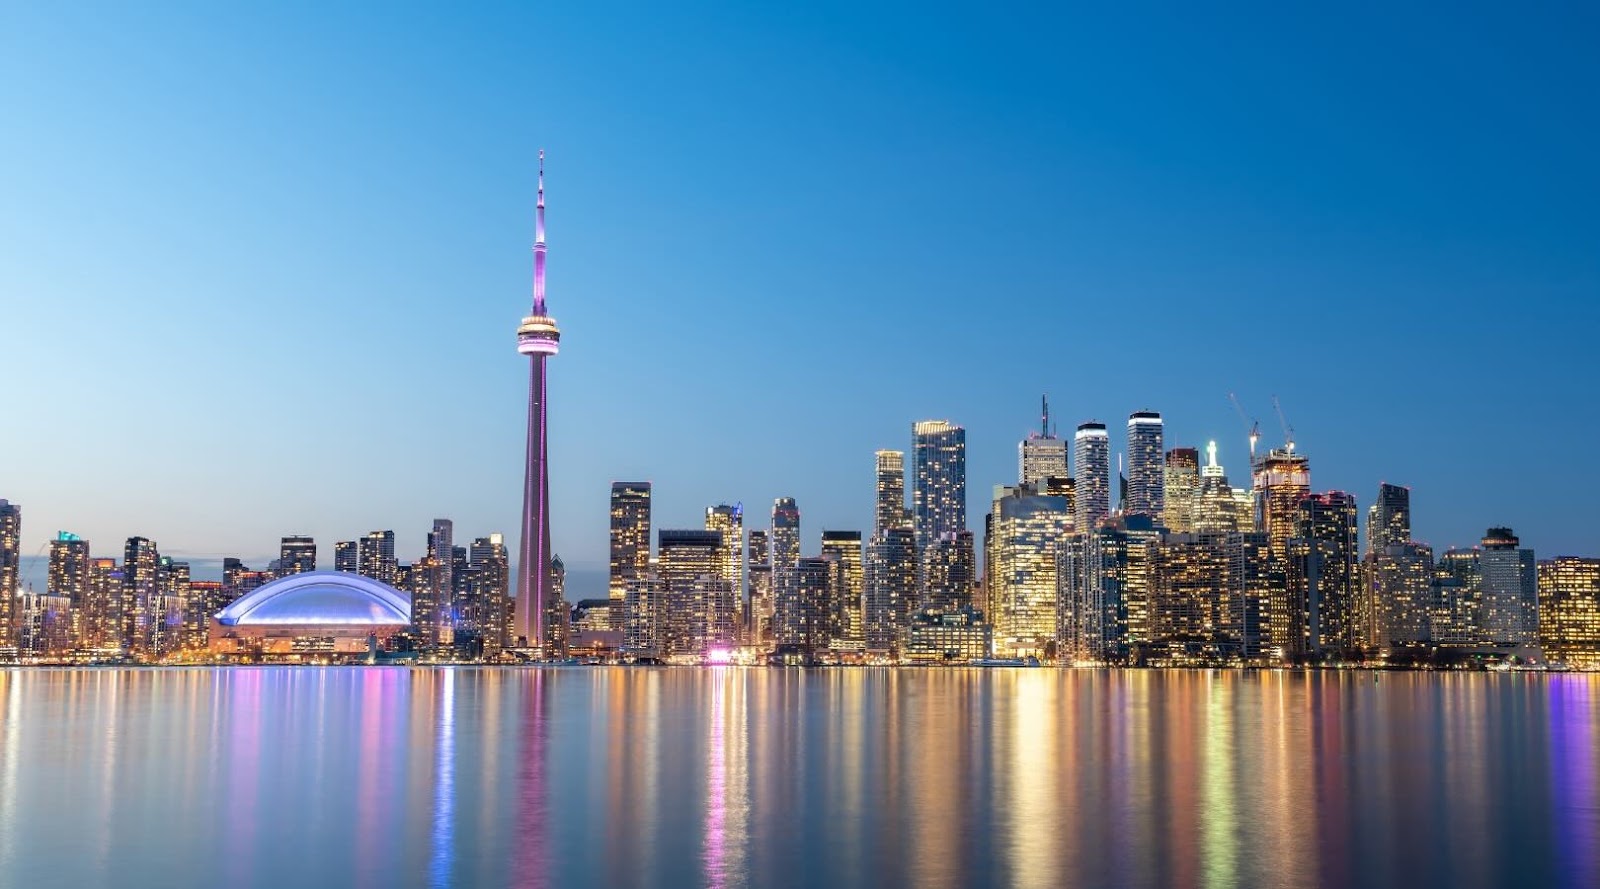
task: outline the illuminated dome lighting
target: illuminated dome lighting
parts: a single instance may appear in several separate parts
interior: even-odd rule
[[[274,626],[394,626],[410,624],[411,602],[408,595],[384,583],[358,574],[330,571],[317,571],[296,574],[267,583],[232,603],[216,615],[217,622],[227,627]]]

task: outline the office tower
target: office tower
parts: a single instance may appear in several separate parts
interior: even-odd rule
[[[1482,543],[1480,562],[1482,577],[1482,640],[1493,645],[1531,645],[1536,642],[1538,625],[1536,568],[1533,550],[1520,548],[1518,539],[1509,528],[1495,527],[1489,529]]]
[[[525,467],[519,555],[517,562],[517,630],[514,634],[532,648],[548,647],[544,625],[552,607],[550,585],[551,532],[550,528],[546,362],[559,351],[560,332],[554,320],[547,313],[545,293],[545,207],[543,177],[543,153],[541,149],[536,215],[532,314],[523,319],[518,329],[518,352],[530,357],[530,374]],[[565,656],[564,650],[545,650],[545,655],[555,657]]]
[[[1054,434],[1049,424],[1047,399],[1042,399],[1041,427],[1038,432],[1032,433],[1018,445],[1019,459],[1019,483],[1040,489],[1048,478],[1070,478],[1066,443]]]
[[[494,656],[506,645],[507,619],[510,602],[509,591],[509,554],[500,533],[474,539],[469,552],[470,592],[468,599],[472,611],[466,616],[468,625],[477,632],[483,643],[483,655]]]
[[[16,630],[18,619],[16,611],[17,597],[19,593],[21,509],[19,505],[0,498],[0,649],[16,647],[18,642]]]
[[[776,604],[769,531],[761,529],[752,529],[748,536],[749,603],[746,622],[748,643],[757,646],[768,646],[773,643],[773,621]]]
[[[705,530],[716,531],[722,535],[722,547],[720,555],[721,577],[729,583],[734,595],[736,605],[742,610],[744,599],[744,536],[742,504],[720,504],[706,509]]]
[[[1430,640],[1437,644],[1451,646],[1473,646],[1482,642],[1483,612],[1483,575],[1480,550],[1476,548],[1463,550],[1451,548],[1438,555],[1435,564],[1432,594],[1434,602],[1430,615]]]
[[[1369,507],[1367,529],[1367,551],[1372,554],[1387,547],[1411,542],[1411,527],[1409,489],[1401,486],[1381,483],[1374,503]]]
[[[966,529],[965,430],[942,420],[916,422],[913,427],[913,526],[919,551],[945,533],[956,533]]]
[[[1317,661],[1358,658],[1365,641],[1361,620],[1361,588],[1359,568],[1357,509],[1355,498],[1348,493],[1335,491],[1306,496],[1298,506],[1296,535],[1292,538],[1287,569],[1295,613],[1289,617],[1289,625],[1300,631],[1282,643],[1289,649]],[[1424,588],[1431,570],[1431,562],[1420,574]]]
[[[905,476],[903,452],[891,450],[878,450],[876,454],[876,492],[874,528],[873,533],[876,537],[891,528],[910,527],[905,505]]]
[[[122,625],[123,577],[115,558],[92,558],[89,565],[89,600],[83,622],[83,636],[77,647],[102,650],[120,649],[122,645]]]
[[[1080,425],[1075,435],[1074,474],[1076,501],[1074,526],[1080,532],[1090,532],[1110,515],[1110,458],[1108,433],[1104,423],[1090,421]]]
[[[309,536],[294,535],[281,538],[278,576],[286,576],[316,570],[316,561],[317,549],[313,538]]]
[[[1370,646],[1385,655],[1392,655],[1403,649],[1436,641],[1434,623],[1438,600],[1438,584],[1432,549],[1427,546],[1408,540],[1401,543],[1389,543],[1368,556],[1367,588],[1371,603],[1369,610],[1375,628],[1369,634]],[[1444,631],[1448,617],[1437,629]]]
[[[70,532],[60,531],[50,544],[47,591],[51,595],[65,598],[70,622],[68,634],[74,647],[79,647],[87,637],[92,599],[90,570],[91,558],[89,542]]]
[[[925,548],[919,548],[922,607],[943,611],[949,611],[971,606],[978,576],[977,572],[974,535],[970,530],[941,534]]]
[[[611,603],[608,619],[612,629],[623,629],[626,593],[630,581],[649,569],[650,547],[652,487],[650,482],[613,482],[610,491],[608,597]]]
[[[1194,522],[1200,486],[1199,452],[1193,448],[1181,447],[1167,451],[1164,473],[1164,487],[1165,505],[1162,515],[1162,522],[1172,533],[1189,533],[1195,530]]]
[[[776,498],[772,511],[770,544],[775,608],[775,637],[780,644],[799,644],[793,639],[800,633],[801,621],[798,610],[799,594],[796,571],[800,557],[800,513],[793,497]]]
[[[1144,515],[1159,521],[1165,516],[1164,426],[1160,412],[1144,410],[1131,413],[1127,426],[1127,494],[1122,503],[1122,511],[1127,514]]]
[[[126,542],[123,566],[124,583],[122,595],[122,638],[129,651],[136,655],[151,656],[161,595],[158,576],[159,554],[154,542],[142,537],[130,537]]]
[[[358,573],[359,567],[359,556],[358,541],[336,541],[335,550],[334,570],[347,573]]]
[[[1234,493],[1223,466],[1217,462],[1217,446],[1215,440],[1207,444],[1207,463],[1200,471],[1199,488],[1195,496],[1191,525],[1195,533],[1221,533],[1252,530],[1250,524],[1241,526]]]
[[[552,554],[550,565],[549,607],[545,616],[545,649],[565,656],[569,650],[571,634],[571,603],[565,599],[565,584],[566,574],[564,562],[558,554]]]
[[[865,645],[865,577],[862,535],[860,531],[832,531],[824,530],[821,541],[821,556],[836,563],[830,572],[830,648],[842,652],[860,652]]]
[[[865,647],[869,653],[895,653],[899,650],[902,634],[919,606],[917,582],[917,560],[914,531],[907,526],[887,529],[876,535],[869,546],[866,566]]]
[[[151,651],[157,658],[163,658],[178,652],[181,647],[185,614],[191,592],[191,571],[188,563],[177,561],[167,556],[160,556],[157,566],[157,580],[160,593],[159,603],[153,611]]]
[[[1600,558],[1559,557],[1539,562],[1537,566],[1539,606],[1539,644],[1548,661],[1584,670],[1600,669]]]
[[[624,652],[634,659],[655,659],[665,655],[664,643],[667,605],[663,583],[655,570],[647,567],[645,571],[635,574],[627,581],[624,599]]]
[[[1056,641],[1058,596],[1056,547],[1073,531],[1073,519],[1064,497],[1039,494],[1030,484],[1013,487],[998,487],[986,527],[986,606],[996,654],[1015,656],[1045,656]]]
[[[371,531],[358,541],[358,573],[393,586],[400,587],[397,576],[397,563],[395,549],[395,539],[393,530]]]
[[[230,604],[226,597],[226,585],[220,582],[190,580],[189,593],[184,612],[184,620],[181,632],[180,647],[188,651],[204,651],[209,645],[210,624],[212,617]]]
[[[734,643],[734,618],[736,610],[732,585],[725,577],[722,534],[718,531],[661,529],[658,533],[657,569],[666,602],[665,638],[666,655],[700,659],[716,648],[730,648]]]
[[[1287,558],[1288,542],[1297,532],[1299,504],[1310,492],[1308,459],[1303,455],[1296,453],[1291,445],[1284,448],[1275,448],[1259,461],[1253,475],[1253,486],[1256,502],[1257,528],[1267,534],[1274,556],[1281,560]]]

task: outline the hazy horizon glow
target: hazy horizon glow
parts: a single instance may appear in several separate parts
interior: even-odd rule
[[[182,559],[274,556],[280,535],[312,533],[328,568],[334,541],[393,528],[402,561],[418,555],[433,517],[453,518],[459,542],[500,531],[516,552],[527,372],[513,333],[529,305],[537,150],[548,149],[549,307],[564,332],[549,378],[553,548],[580,578],[604,566],[610,480],[651,479],[656,527],[700,527],[707,504],[743,501],[749,527],[764,527],[774,497],[796,497],[808,554],[822,529],[871,528],[874,450],[908,448],[913,421],[944,417],[967,428],[969,523],[980,532],[992,485],[1016,480],[1016,443],[1034,428],[1042,391],[1061,427],[1101,418],[1118,453],[1130,411],[1161,410],[1169,448],[1216,442],[1233,484],[1247,484],[1245,431],[1226,398],[1236,391],[1276,445],[1271,395],[1280,396],[1317,490],[1350,490],[1364,511],[1382,480],[1411,486],[1417,537],[1438,547],[1474,544],[1489,525],[1508,525],[1541,556],[1600,553],[1591,523],[1600,477],[1567,457],[1600,434],[1592,335],[1600,315],[1600,128],[1594,119],[1600,10],[1339,8],[1016,10],[857,4],[516,9],[174,8],[95,4],[9,7],[0,37],[0,92],[12,138],[0,142],[8,199],[0,202],[0,345],[9,373],[0,440],[0,496],[22,505],[25,556],[65,529],[120,559],[124,538],[141,534]]]

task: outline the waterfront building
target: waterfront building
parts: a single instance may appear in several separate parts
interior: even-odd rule
[[[208,648],[210,641],[210,628],[212,617],[229,604],[225,586],[222,582],[191,580],[189,584],[189,594],[184,605],[182,626],[180,630],[180,648],[187,652],[201,652]]]
[[[1482,576],[1482,641],[1492,645],[1533,645],[1537,642],[1538,622],[1537,578],[1534,551],[1519,547],[1520,541],[1509,528],[1495,527],[1489,529],[1482,541],[1480,568]]]
[[[1318,661],[1357,658],[1365,645],[1366,635],[1362,629],[1362,586],[1360,582],[1356,499],[1349,493],[1334,491],[1305,496],[1298,506],[1296,535],[1291,539],[1286,567],[1293,613],[1289,615],[1290,631],[1283,640],[1273,639],[1271,644],[1282,644],[1288,657],[1308,657]],[[1419,575],[1425,587],[1429,569]]]
[[[658,533],[658,557],[656,569],[663,587],[666,608],[664,646],[666,655],[684,658],[703,658],[716,648],[731,649],[735,642],[734,624],[736,611],[733,587],[725,578],[722,534],[716,531],[661,529]]]
[[[1070,478],[1067,443],[1054,434],[1050,426],[1047,399],[1042,399],[1041,425],[1038,432],[1032,433],[1018,444],[1019,460],[1018,483],[1041,489],[1048,478]]]
[[[1540,561],[1537,566],[1539,606],[1539,644],[1548,661],[1584,670],[1600,670],[1600,558],[1559,557],[1555,559]]]
[[[611,601],[608,617],[612,629],[623,629],[627,589],[632,580],[649,570],[650,554],[652,487],[650,482],[615,481],[611,484],[609,504],[609,564],[608,597]]]
[[[1086,533],[1095,528],[1110,515],[1110,454],[1108,433],[1104,423],[1092,421],[1080,424],[1075,434],[1074,451],[1075,508],[1074,525],[1078,531]]]
[[[370,532],[358,541],[358,573],[392,586],[401,586],[397,573],[397,564],[394,532],[391,530],[375,531]]]
[[[0,498],[0,650],[17,647],[18,641],[16,632],[17,620],[16,608],[20,587],[21,527],[21,506]]]
[[[1122,511],[1126,514],[1149,516],[1160,523],[1165,513],[1164,427],[1161,413],[1142,409],[1132,413],[1127,424],[1127,493],[1122,502]]]
[[[992,630],[979,611],[970,607],[946,611],[923,611],[912,616],[908,625],[904,659],[913,664],[964,664],[990,656]]]
[[[791,604],[785,611],[785,632],[780,644],[790,646],[797,646],[807,661],[815,661],[821,653],[832,649],[832,621],[833,609],[831,594],[835,587],[835,560],[818,557],[801,557],[795,570],[795,595]]]
[[[124,577],[115,558],[97,557],[91,559],[89,566],[89,601],[82,622],[83,630],[77,647],[89,649],[110,650],[123,648],[123,595]]]
[[[506,645],[510,574],[508,549],[501,534],[494,533],[484,537],[475,538],[468,552],[467,573],[468,581],[462,609],[457,622],[458,633],[468,632],[481,641],[483,655],[493,657]]]
[[[515,563],[518,575],[515,637],[525,646],[538,649],[547,657],[563,657],[565,653],[558,640],[547,638],[546,627],[552,612],[559,614],[566,606],[552,594],[548,447],[546,362],[559,352],[560,330],[546,307],[545,278],[546,253],[543,154],[541,149],[537,199],[532,310],[518,326],[518,352],[530,358],[529,393],[519,556]]]
[[[1374,553],[1391,546],[1405,544],[1411,542],[1410,492],[1408,488],[1386,483],[1381,483],[1374,503],[1369,507],[1367,525],[1367,552]]]
[[[942,420],[917,421],[913,426],[913,526],[918,549],[923,550],[942,535],[966,530],[965,429]]]
[[[705,518],[705,530],[721,533],[722,547],[719,557],[721,579],[727,581],[733,592],[737,615],[742,613],[744,598],[744,578],[745,574],[744,551],[745,547],[742,502],[733,505],[721,504],[707,508]]]
[[[775,590],[771,557],[770,532],[763,529],[752,529],[748,535],[748,555],[749,597],[747,622],[747,643],[764,648],[774,645],[773,623],[776,606]]]
[[[1196,534],[1168,534],[1151,546],[1155,587],[1150,599],[1150,640],[1145,656],[1149,662],[1179,665],[1238,663],[1246,658],[1247,592],[1249,573],[1246,564],[1245,536],[1238,532],[1208,532]]]
[[[1411,647],[1451,639],[1445,629],[1454,622],[1449,615],[1438,615],[1439,603],[1448,597],[1441,595],[1431,547],[1408,540],[1402,543],[1391,543],[1369,554],[1368,587],[1372,603],[1370,610],[1377,626],[1371,644],[1381,654],[1389,656]],[[1436,628],[1436,616],[1444,617]],[[1459,597],[1458,592],[1447,598]]]
[[[157,633],[157,614],[160,610],[161,598],[158,573],[159,555],[154,542],[142,537],[131,537],[126,540],[123,564],[122,616],[121,639],[128,651],[137,656],[148,657],[152,655]]]
[[[919,548],[921,583],[921,607],[943,611],[949,611],[971,606],[978,577],[975,550],[975,536],[968,529],[941,535],[924,548]]]
[[[900,649],[903,632],[919,605],[917,581],[917,560],[914,532],[909,526],[886,529],[875,536],[869,548],[866,566],[865,646],[869,653],[894,653]]]
[[[781,644],[798,644],[796,639],[802,628],[799,606],[800,598],[797,573],[800,556],[800,526],[801,516],[794,497],[776,498],[772,509],[770,543],[774,593],[774,638]]]
[[[998,488],[987,527],[985,580],[988,591],[986,606],[993,623],[995,651],[1006,656],[1043,656],[1055,648],[1057,624],[1057,547],[1073,530],[1073,519],[1064,497],[1043,495],[1030,485]]]
[[[184,618],[191,590],[191,573],[189,563],[177,561],[167,556],[160,556],[157,567],[157,581],[160,597],[152,612],[152,621],[150,654],[157,659],[163,659],[177,653],[181,649]]]
[[[47,593],[65,599],[69,624],[67,634],[74,647],[87,636],[91,605],[93,598],[91,591],[91,558],[89,542],[70,532],[62,531],[50,542]]]
[[[830,646],[833,650],[843,652],[860,652],[865,646],[865,574],[862,535],[860,531],[835,531],[823,530],[821,541],[821,556],[836,563],[830,572],[829,614]]]
[[[210,649],[221,654],[293,661],[333,657],[347,658],[365,656],[407,630],[412,623],[409,597],[401,591],[367,577],[332,571],[314,571],[287,576],[270,582],[237,599],[217,613],[210,626]]]
[[[351,540],[349,541],[336,541],[335,548],[334,570],[349,573],[359,573],[359,550],[357,541]]]
[[[1477,548],[1465,549],[1451,548],[1440,554],[1435,563],[1429,624],[1430,638],[1436,644],[1456,647],[1477,645],[1481,639],[1483,606],[1481,553]]]
[[[903,452],[892,450],[880,450],[875,453],[876,469],[876,486],[875,513],[873,535],[878,536],[890,529],[905,527],[910,527],[910,518],[905,507],[905,473]]]
[[[635,574],[627,581],[624,605],[624,654],[635,659],[659,659],[665,655],[665,645],[667,604],[664,585],[654,568],[647,567],[645,571]]]
[[[19,594],[15,603],[17,619],[16,634],[18,654],[25,657],[44,658],[63,655],[70,650],[70,606],[67,598],[50,592],[37,593],[30,588]]]
[[[1165,506],[1162,515],[1162,522],[1172,533],[1189,533],[1195,530],[1194,522],[1200,485],[1199,452],[1193,448],[1182,447],[1169,450],[1165,456],[1164,481]]]
[[[314,540],[311,536],[292,535],[281,538],[277,576],[284,576],[316,570],[317,548]]]

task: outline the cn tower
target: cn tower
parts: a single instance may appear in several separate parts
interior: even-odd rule
[[[545,271],[546,251],[543,173],[544,151],[539,151],[539,163],[532,311],[518,326],[518,352],[530,358],[525,477],[519,550],[516,615],[514,635],[522,638],[521,644],[540,651],[545,656],[561,656],[563,652],[545,650],[547,613],[551,606],[551,534],[549,520],[549,494],[546,361],[559,352],[560,332],[553,318],[547,315],[545,295]]]

